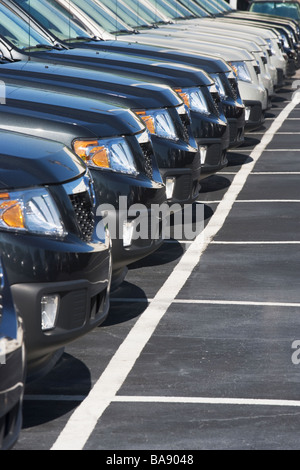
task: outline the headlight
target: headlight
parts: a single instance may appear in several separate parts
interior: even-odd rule
[[[0,229],[11,230],[21,232],[28,232],[42,235],[64,237],[66,233],[58,210],[54,201],[47,189],[43,188],[38,188],[21,191],[0,192]]]
[[[227,96],[224,86],[221,80],[219,75],[217,74],[211,74],[211,76],[215,82],[216,87],[219,94],[222,98],[226,98]]]
[[[248,82],[251,83],[251,77],[247,66],[245,62],[229,62],[230,67],[231,66],[235,73],[237,77],[240,81]]]
[[[77,140],[73,142],[73,147],[76,154],[84,160],[84,161],[89,167],[107,169],[117,172],[136,175],[138,173],[132,152],[124,138],[110,138],[112,139],[98,140]]]
[[[190,88],[188,89],[176,89],[174,90],[178,93],[190,110],[198,112],[207,115],[211,114],[210,113],[206,100],[200,88]]]
[[[171,140],[178,140],[177,134],[172,120],[167,110],[163,109],[157,110],[138,110],[134,112],[142,119],[148,130],[150,134],[154,135]]]

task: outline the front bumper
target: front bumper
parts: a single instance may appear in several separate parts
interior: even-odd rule
[[[166,191],[165,186],[140,175],[135,177],[128,175],[92,170],[92,173],[97,200],[102,202],[97,211],[97,215],[104,217],[103,222],[108,225],[109,230],[112,240],[112,282],[115,286],[115,279],[119,278],[120,272],[130,264],[149,255],[161,246],[162,240],[156,238],[155,230],[147,232],[145,239],[140,239],[136,240],[129,246],[124,246],[122,235],[123,226],[127,221],[131,223],[135,220],[140,220],[143,227],[147,226],[151,229],[151,208],[166,203]]]
[[[166,185],[167,179],[174,179],[174,188],[172,196],[167,199],[168,204],[188,204],[194,202],[199,195],[200,186],[201,170],[200,152],[183,141],[167,141],[156,136],[151,136],[154,152],[163,181]]]
[[[245,118],[245,106],[237,106],[223,102],[224,112],[228,122],[230,135],[229,138],[229,148],[234,148],[240,145],[244,142]]]
[[[52,357],[60,348],[83,335],[103,322],[108,314],[109,304],[109,292],[111,269],[111,252],[109,247],[99,242],[86,244],[70,233],[63,241],[40,236],[26,235],[20,235],[14,236],[10,233],[1,232],[1,242],[3,247],[3,257],[14,302],[17,309],[23,319],[26,333],[25,341],[28,375],[28,379],[48,372]],[[53,330],[43,331],[41,319],[41,298],[46,295],[58,295],[59,299],[55,324]]]
[[[25,358],[23,345],[21,344],[18,348],[6,356],[4,364],[0,364],[0,450],[7,450],[11,449],[18,439],[22,424],[22,407],[25,379]],[[23,331],[20,326],[19,328],[22,332],[23,337]]]
[[[205,161],[202,161],[201,180],[219,171],[226,166],[228,162],[226,156],[227,151],[230,143],[230,132],[228,123],[215,116],[208,116],[206,117],[198,113],[191,111],[192,127],[193,134],[197,142],[198,148],[207,147],[207,149]]]
[[[263,111],[267,110],[269,106],[268,94],[266,89],[260,85],[253,83],[246,82],[239,80],[238,83],[240,94],[246,108],[245,102],[260,102]]]
[[[249,101],[247,100],[243,103],[245,104],[247,119],[246,118],[245,130],[247,131],[251,131],[256,129],[260,127],[264,122],[264,113],[262,107],[262,105],[260,101]]]
[[[281,89],[279,88],[283,87],[284,83],[285,74],[283,69],[281,68],[277,68],[277,82],[276,89]]]
[[[20,349],[8,358],[6,364],[0,366],[0,446],[0,450],[7,450],[11,449],[18,439],[22,424],[22,407],[24,388],[24,370],[22,364],[22,350]]]
[[[300,57],[298,53],[295,51],[291,49],[285,49],[285,51],[287,62],[287,73],[286,71],[287,77],[291,77],[292,76],[296,73],[298,66],[298,57]]]

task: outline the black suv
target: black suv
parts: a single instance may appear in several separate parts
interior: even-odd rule
[[[1,146],[0,163],[0,242],[2,258],[16,309],[23,319],[26,333],[25,341],[27,361],[28,381],[45,373],[53,366],[65,345],[81,336],[102,323],[106,319],[109,309],[109,294],[111,278],[111,250],[109,237],[100,219],[96,224],[94,191],[91,177],[84,163],[63,144],[13,132],[2,131],[0,133]]]

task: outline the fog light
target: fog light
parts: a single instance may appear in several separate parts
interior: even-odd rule
[[[167,177],[166,180],[166,195],[167,199],[171,199],[173,197],[175,186],[176,178],[174,177]]]
[[[41,300],[41,320],[42,330],[45,331],[53,329],[55,326],[58,311],[59,297],[58,295],[50,295],[48,296],[43,296]]]
[[[200,146],[200,155],[201,165],[204,165],[206,160],[207,152],[207,148],[206,146],[202,146],[201,148]]]
[[[126,221],[123,225],[123,246],[125,247],[129,247],[131,246],[134,232],[134,222],[130,222]]]
[[[250,117],[251,109],[250,107],[246,107],[245,110],[245,120],[248,121],[249,121]]]

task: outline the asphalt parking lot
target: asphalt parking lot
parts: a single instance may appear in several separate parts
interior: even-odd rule
[[[157,253],[130,267],[126,280],[112,297],[110,316],[105,324],[80,340],[68,346],[60,362],[47,377],[26,387],[23,428],[15,450],[143,450],[282,449],[297,449],[299,445],[300,419],[300,323],[300,283],[299,276],[300,254],[300,158],[300,106],[291,101],[293,80],[289,80],[274,100],[263,127],[247,136],[244,146],[229,153],[229,167],[204,182],[198,203],[205,209],[205,229],[194,241],[168,240]]]

